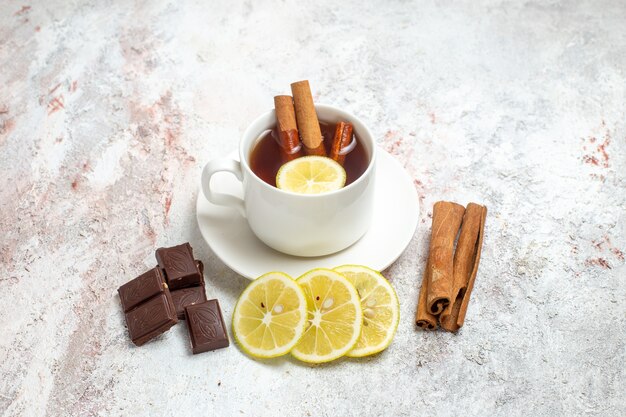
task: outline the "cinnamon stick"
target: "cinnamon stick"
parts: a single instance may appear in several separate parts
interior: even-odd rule
[[[452,293],[452,301],[443,312],[440,317],[441,327],[446,330],[456,332],[463,324],[474,283],[480,259],[487,208],[474,203],[469,203],[465,212],[453,263],[454,274]]]
[[[293,101],[291,96],[283,95],[274,97],[275,110],[278,136],[279,141],[281,158],[284,163],[297,158],[303,156],[302,147],[299,138]]]
[[[336,161],[340,164],[343,165],[345,158],[345,154],[342,154],[342,150],[347,147],[351,143],[353,135],[353,128],[352,124],[346,122],[340,121],[336,127],[335,133],[331,147],[330,152],[330,158]]]
[[[427,264],[426,268],[425,268],[419,295],[418,304],[415,320],[417,326],[425,330],[433,330],[437,329],[437,317],[433,315],[428,311],[427,302],[428,287],[430,264]]]
[[[304,80],[290,84],[293,96],[298,129],[303,144],[306,155],[313,155],[326,156],[323,140],[308,80]]]
[[[434,204],[433,212],[431,238],[429,250],[429,276],[427,300],[428,313],[438,316],[450,303],[452,295],[453,275],[453,256],[454,244],[465,210],[464,206],[451,202],[440,201]]]

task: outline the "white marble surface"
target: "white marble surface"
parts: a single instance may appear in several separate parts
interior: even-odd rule
[[[0,3],[0,413],[5,416],[177,415],[326,416],[488,416],[618,416],[626,412],[626,266],[626,5],[623,0],[541,1],[299,2],[57,1],[5,1]],[[228,324],[236,298],[248,282],[220,263],[199,235],[193,206],[202,163],[233,150],[244,127],[272,105],[272,95],[287,92],[290,81],[309,78],[318,101],[345,107],[369,123],[381,146],[399,158],[414,179],[422,205],[419,228],[405,254],[385,272],[399,293],[402,318],[395,341],[385,353],[365,360],[345,360],[312,368],[289,358],[264,362],[248,359],[236,346],[192,357],[183,325],[139,349],[129,342],[115,289],[154,264],[154,247],[190,241],[205,264],[208,296],[220,298]],[[439,199],[482,202],[489,207],[483,259],[465,326],[458,335],[417,331],[412,322],[426,253],[432,204]]]

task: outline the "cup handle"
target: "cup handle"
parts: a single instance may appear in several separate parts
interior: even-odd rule
[[[229,158],[219,158],[210,161],[206,164],[203,170],[201,180],[202,190],[205,197],[208,201],[216,205],[226,206],[236,208],[244,218],[246,217],[244,203],[242,199],[233,195],[222,193],[218,193],[211,190],[210,181],[214,173],[221,172],[228,172],[234,175],[240,182],[244,180],[240,162]]]

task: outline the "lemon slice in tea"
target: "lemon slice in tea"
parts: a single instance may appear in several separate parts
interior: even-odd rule
[[[277,188],[287,191],[303,194],[318,194],[337,190],[343,187],[346,181],[346,171],[339,163],[330,158],[321,156],[305,156],[285,163],[279,170],[276,177]]]

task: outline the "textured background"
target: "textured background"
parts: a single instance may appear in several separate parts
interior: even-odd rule
[[[614,416],[625,413],[626,359],[626,75],[626,4],[620,0],[555,1],[373,2],[306,2],[52,1],[7,1],[0,3],[0,413],[6,416],[65,415],[153,415],[192,412],[218,416],[457,415]],[[289,82],[309,78],[317,101],[342,106],[368,122],[381,147],[395,155],[413,177],[422,203],[418,230],[404,255],[384,273],[399,292],[402,318],[394,343],[383,354],[364,360],[345,360],[312,368],[288,358],[264,362],[251,360],[235,347],[192,357],[184,326],[178,326],[152,343],[137,349],[128,340],[116,288],[154,264],[154,247],[190,241],[205,264],[208,296],[220,298],[229,326],[234,302],[248,282],[225,267],[198,234],[194,209],[200,171],[205,161],[232,151],[248,122],[271,107],[273,95],[288,92]],[[412,321],[427,250],[432,204],[441,199],[484,202],[489,208],[483,257],[465,328],[457,335],[416,331]]]

